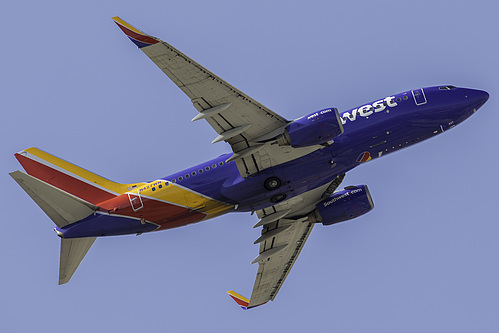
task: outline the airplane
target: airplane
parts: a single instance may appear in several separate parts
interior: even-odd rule
[[[261,235],[254,243],[259,245],[259,253],[251,263],[259,263],[252,293],[249,299],[233,291],[227,293],[244,309],[250,309],[274,300],[300,253],[315,224],[320,223],[326,226],[350,220],[367,213],[375,207],[367,185],[352,185],[339,189],[347,172],[358,166],[448,131],[475,113],[490,98],[486,91],[445,85],[420,88],[383,97],[342,112],[333,107],[321,109],[294,120],[288,120],[245,94],[208,70],[166,42],[143,32],[118,17],[112,18],[126,36],[188,96],[198,112],[193,121],[204,120],[218,133],[212,143],[226,141],[234,152],[152,181],[126,184],[116,183],[37,148],[29,148],[14,154],[26,172],[14,171],[11,176],[56,225],[55,232],[61,239],[59,284],[67,284],[97,237],[154,232],[188,225],[233,212],[255,213],[259,219],[254,228],[261,228]]]

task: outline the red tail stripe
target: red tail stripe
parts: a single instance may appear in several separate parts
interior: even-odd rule
[[[73,195],[86,201],[96,205],[102,202],[117,197],[115,195],[71,176],[19,154],[15,154],[15,156],[28,174]]]

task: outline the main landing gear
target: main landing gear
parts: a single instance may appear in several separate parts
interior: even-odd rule
[[[280,187],[282,183],[280,179],[276,177],[270,177],[266,179],[264,183],[264,187],[268,190],[274,190]]]
[[[277,177],[268,177],[264,182],[264,186],[267,190],[272,191],[279,188],[282,184],[282,181]],[[287,196],[285,193],[279,193],[274,195],[270,198],[270,202],[275,203],[277,203],[284,200]]]
[[[275,203],[277,203],[284,200],[287,196],[287,195],[283,193],[280,193],[275,195],[270,198],[270,202]]]

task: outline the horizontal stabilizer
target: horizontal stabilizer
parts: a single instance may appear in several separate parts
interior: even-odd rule
[[[15,171],[9,174],[52,220],[56,225],[60,228],[83,219],[93,213],[98,207],[89,203],[40,180],[21,171]]]
[[[90,238],[62,239],[61,240],[60,258],[59,281],[59,285],[67,283],[71,278],[85,256],[90,248],[93,244],[96,239],[94,236]]]

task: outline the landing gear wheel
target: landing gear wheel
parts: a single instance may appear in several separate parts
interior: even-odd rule
[[[277,203],[284,200],[285,199],[287,195],[283,193],[279,193],[281,194],[277,194],[271,197],[270,202],[275,203]]]
[[[275,177],[270,177],[266,179],[264,183],[264,187],[268,190],[274,190],[280,187],[281,185],[281,181],[279,178]]]

